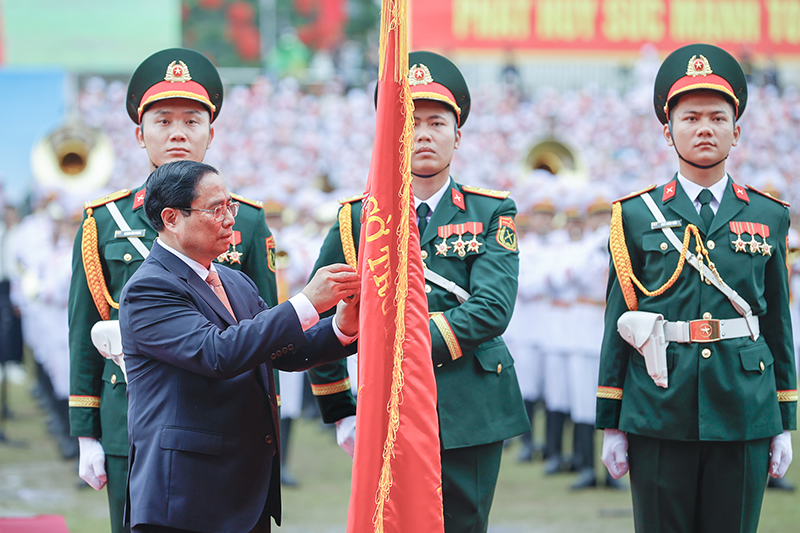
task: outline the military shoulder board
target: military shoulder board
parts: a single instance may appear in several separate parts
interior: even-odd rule
[[[614,201],[613,203],[621,202],[626,200],[643,194],[651,191],[656,188],[656,185],[651,185],[648,187],[643,189],[629,194],[621,198]]]
[[[357,195],[346,198],[341,198],[338,202],[342,205],[353,203],[361,200],[366,197],[367,193],[364,193]]]
[[[764,192],[757,189],[750,185],[746,185],[748,189],[756,193],[772,200],[788,208],[790,204],[779,199],[767,192]]]
[[[92,201],[87,201],[84,205],[84,209],[94,208],[99,207],[108,203],[116,201],[122,198],[126,197],[131,194],[131,190],[127,189],[120,190]]]
[[[492,190],[480,187],[468,186],[464,185],[466,186],[462,186],[462,191],[470,193],[490,197],[500,199],[505,199],[511,194],[510,191],[504,191]]]
[[[235,200],[240,203],[246,204],[259,209],[263,209],[263,202],[261,201],[249,199],[234,193],[230,193],[231,197]]]

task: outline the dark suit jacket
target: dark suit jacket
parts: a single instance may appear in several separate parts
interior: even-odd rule
[[[340,359],[355,351],[355,346],[343,347],[333,331],[329,317],[304,333],[292,305],[287,302],[268,310],[255,285],[246,275],[223,266],[216,267],[238,321],[238,325],[210,287],[183,261],[157,244],[123,290],[119,316],[128,377],[129,472],[127,517],[132,525],[143,523],[210,532],[251,530],[264,512],[270,514],[280,525],[280,498],[277,411],[271,368],[293,371]]]

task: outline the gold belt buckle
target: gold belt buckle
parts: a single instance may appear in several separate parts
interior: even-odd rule
[[[691,342],[703,343],[714,342],[720,340],[720,321],[715,319],[702,319],[700,320],[693,320],[689,322],[690,328],[690,338]]]

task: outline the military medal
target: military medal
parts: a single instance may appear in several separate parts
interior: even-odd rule
[[[243,254],[236,250],[236,245],[241,243],[241,232],[237,231],[233,231],[231,239],[232,250],[228,252],[228,257],[231,264],[241,264],[241,258]]]
[[[450,248],[446,240],[449,237],[453,234],[453,225],[447,225],[445,226],[439,226],[437,229],[437,235],[442,238],[441,243],[435,245],[436,250],[436,256],[440,255],[446,258],[447,253]]]
[[[454,252],[456,252],[459,256],[463,258],[466,254],[466,242],[462,240],[462,236],[460,233],[456,241],[452,243]]]
[[[216,259],[219,263],[223,263],[227,261],[228,261],[228,251],[221,253]]]
[[[760,253],[765,256],[770,255],[772,246],[766,242],[769,235],[769,227],[764,224],[751,222],[731,221],[729,223],[730,230],[737,235],[737,240],[731,241],[736,252],[745,252],[749,251],[752,255]],[[749,241],[746,241],[741,238],[742,233],[748,233],[751,237]],[[760,236],[763,241],[757,241],[756,236]]]

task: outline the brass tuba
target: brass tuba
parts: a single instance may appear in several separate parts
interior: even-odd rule
[[[31,169],[36,180],[41,186],[62,189],[68,192],[88,192],[103,187],[110,180],[114,163],[114,153],[112,144],[103,131],[89,127],[79,122],[68,122],[46,135],[33,146],[31,153]]]
[[[584,180],[588,179],[588,173],[580,154],[566,143],[554,138],[547,138],[534,145],[529,151],[525,161],[525,171],[544,170],[560,178]]]

